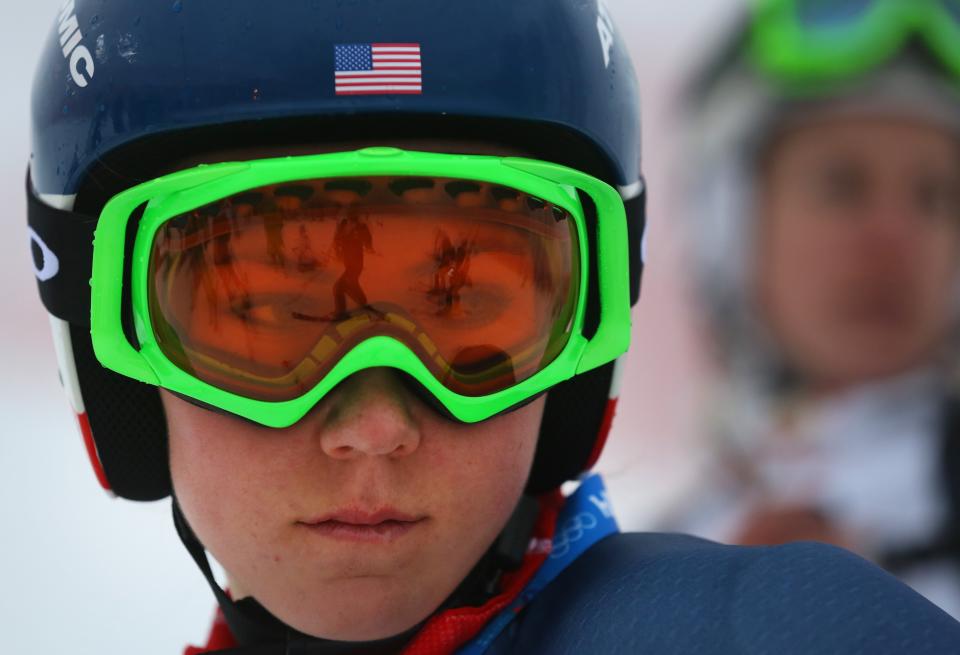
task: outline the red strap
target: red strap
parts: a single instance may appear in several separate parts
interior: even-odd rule
[[[221,611],[218,607],[208,640],[207,646],[201,648],[189,646],[185,650],[184,655],[201,655],[204,653],[231,648],[239,646],[232,635]]]
[[[618,398],[610,398],[607,403],[604,416],[594,446],[584,470],[589,470],[596,464],[602,452],[610,432],[617,408]]]
[[[504,591],[480,607],[472,607],[449,610],[430,619],[424,628],[404,650],[402,655],[449,655],[478,634],[484,626],[516,598],[550,554],[550,546],[555,531],[557,518],[564,501],[561,492],[557,491],[540,497],[541,512],[534,530],[534,537],[521,568],[504,576],[502,584]],[[187,647],[183,655],[197,655],[238,646],[230,632],[221,611],[218,608],[206,648]]]
[[[112,490],[102,466],[93,437],[91,428],[88,417],[86,413],[78,413],[76,415],[89,459],[99,483],[104,490],[108,491]]]

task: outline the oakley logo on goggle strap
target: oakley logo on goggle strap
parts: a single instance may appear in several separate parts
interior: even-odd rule
[[[41,238],[33,229],[28,227],[33,258],[34,273],[39,281],[45,282],[53,278],[59,273],[60,267],[59,259]]]
[[[81,88],[86,87],[94,75],[95,66],[93,58],[88,48],[81,43],[84,37],[80,29],[75,9],[75,0],[68,0],[61,10],[58,24],[59,40],[64,58],[68,60],[72,79]]]

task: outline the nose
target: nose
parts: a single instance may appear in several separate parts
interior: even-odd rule
[[[870,214],[870,219],[865,223],[861,243],[865,253],[878,260],[901,263],[902,261],[911,257],[918,237],[924,226],[924,218],[915,207],[904,201],[897,202],[895,198],[886,198],[886,202],[875,203]]]
[[[896,242],[901,241],[904,237],[909,235],[917,229],[917,225],[924,219],[912,208],[901,204],[878,207],[873,214],[871,223],[872,233],[874,237]]]
[[[422,428],[411,410],[416,400],[403,385],[396,372],[382,368],[361,371],[342,383],[323,401],[327,405],[316,427],[323,452],[333,459],[348,460],[364,457],[383,457],[398,459],[411,455],[419,448]]]

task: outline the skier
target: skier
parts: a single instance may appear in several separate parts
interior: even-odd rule
[[[29,219],[36,252],[57,256],[58,274],[37,276],[52,321],[61,371],[100,482],[121,498],[152,501],[171,495],[177,532],[208,581],[221,611],[207,646],[189,653],[410,653],[949,652],[960,640],[960,625],[882,571],[839,549],[810,544],[771,549],[731,548],[680,535],[619,535],[601,480],[586,476],[568,499],[558,489],[587,471],[601,450],[615,410],[619,374],[640,283],[644,188],[638,166],[638,100],[631,63],[604,7],[591,0],[488,0],[482,3],[416,2],[273,3],[217,0],[174,5],[75,0],[65,11],[40,64],[33,104],[34,148],[29,181]],[[382,319],[359,315],[326,319],[336,275],[304,274],[278,244],[293,243],[302,224],[315,248],[332,241],[345,183],[363,189],[349,204],[365,217],[380,256],[364,261],[364,296]],[[230,239],[231,264],[247,286],[240,305],[195,303],[199,258],[192,255],[219,234],[194,208],[235,206],[241,198],[254,204]],[[423,281],[432,274],[436,232],[480,234],[471,250],[470,284],[457,291],[466,319],[438,314]],[[140,46],[135,59],[98,61],[73,77],[62,43],[70,44],[73,14],[85,26],[95,11],[104,34],[124,33]],[[313,221],[277,217],[271,199],[284,184],[310,187]],[[228,571],[229,592],[213,578],[208,552]]]
[[[956,616],[960,616],[960,429],[955,381],[956,292],[960,274],[960,97],[957,91],[960,57],[958,16],[941,3],[912,2],[818,3],[771,0],[759,3],[709,63],[690,96],[693,139],[689,158],[694,170],[690,230],[701,294],[721,357],[721,370],[706,432],[711,444],[698,480],[664,525],[725,541],[759,545],[814,538],[848,547],[882,564]]]

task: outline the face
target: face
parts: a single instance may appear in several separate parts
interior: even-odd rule
[[[202,543],[227,570],[233,597],[253,596],[273,614],[300,632],[323,638],[353,641],[379,639],[399,634],[425,619],[451,594],[502,531],[523,491],[532,463],[544,405],[542,398],[520,409],[479,424],[466,425],[447,421],[416,397],[390,369],[371,369],[355,374],[332,391],[302,421],[280,431],[202,409],[162,391],[169,429],[170,469],[177,498],[186,517]],[[432,150],[477,151],[447,144]],[[239,158],[261,157],[276,153],[241,153]]]
[[[501,532],[521,494],[531,466],[544,400],[483,423],[465,426],[446,421],[411,395],[390,370],[374,369],[353,376],[327,396],[311,414],[290,429],[273,430],[201,409],[163,392],[169,427],[171,472],[177,497],[196,535],[228,572],[235,597],[251,595],[281,620],[308,635],[341,640],[374,640],[400,633],[422,621],[447,598]]]
[[[960,251],[960,147],[952,134],[918,123],[880,119],[835,119],[798,127],[781,137],[765,160],[759,202],[756,291],[763,316],[790,363],[817,386],[843,386],[894,374],[927,361],[942,343],[951,325]]]

